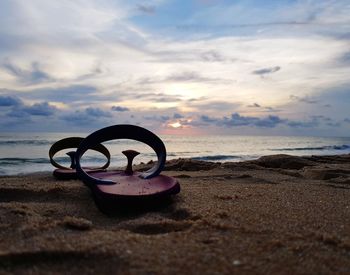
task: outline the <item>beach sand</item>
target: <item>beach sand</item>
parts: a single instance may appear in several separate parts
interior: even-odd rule
[[[89,191],[79,180],[59,181],[53,178],[51,173],[44,173],[0,178],[0,273],[35,274],[68,274],[72,273],[89,274],[282,274],[350,274],[350,155],[314,157],[294,157],[283,155],[262,157],[258,160],[238,163],[212,163],[182,159],[169,161],[163,174],[177,177],[182,189],[169,205],[149,212],[107,216],[97,209]],[[140,170],[148,165],[139,165]]]

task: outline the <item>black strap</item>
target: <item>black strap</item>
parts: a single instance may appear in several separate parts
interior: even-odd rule
[[[93,184],[115,184],[115,182],[107,180],[103,180],[95,178],[85,172],[81,167],[80,160],[84,153],[89,149],[93,147],[97,144],[110,140],[117,139],[130,139],[142,142],[150,146],[154,150],[157,155],[158,161],[150,170],[143,172],[140,176],[141,178],[148,179],[159,175],[164,167],[166,159],[166,149],[163,142],[160,138],[150,131],[144,128],[133,125],[121,124],[104,128],[97,131],[91,134],[84,139],[79,146],[76,152],[76,167],[77,173],[79,178],[85,182]]]
[[[85,138],[79,137],[68,137],[70,138],[65,138],[58,141],[54,143],[51,147],[49,151],[49,156],[51,164],[56,167],[62,169],[68,169],[70,168],[61,165],[56,162],[53,158],[56,153],[64,149],[77,148],[84,139]],[[95,169],[104,169],[108,167],[110,163],[110,153],[106,147],[101,144],[97,144],[88,149],[91,149],[101,153],[107,158],[107,162],[101,167]],[[74,158],[70,156],[73,164]]]

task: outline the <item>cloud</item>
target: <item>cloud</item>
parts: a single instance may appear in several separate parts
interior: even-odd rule
[[[177,72],[164,77],[144,77],[139,80],[138,83],[143,85],[148,84],[159,84],[171,82],[178,82],[182,83],[189,82],[187,83],[194,82],[218,82],[222,81],[223,82],[228,81],[225,79],[217,78],[204,76],[201,74],[197,72],[193,71],[183,71],[181,72]]]
[[[173,118],[176,119],[180,119],[184,118],[184,116],[178,113],[174,113]]]
[[[15,118],[19,118],[29,120],[32,116],[41,117],[51,117],[56,113],[57,109],[55,106],[49,104],[48,102],[36,103],[32,105],[27,105],[23,104],[20,100],[20,104],[12,105],[12,109],[8,112],[6,113],[6,117]]]
[[[267,128],[276,125],[276,133],[284,133],[285,128],[308,127],[318,124],[320,129],[328,123],[335,124],[345,117],[350,118],[348,89],[349,61],[349,6],[346,0],[334,1],[281,1],[278,5],[273,1],[211,1],[212,5],[201,5],[195,2],[189,5],[181,5],[181,1],[152,0],[148,1],[122,1],[102,0],[51,1],[34,0],[30,1],[0,1],[0,68],[1,96],[23,99],[22,103],[13,99],[0,98],[1,121],[6,120],[6,116],[31,118],[35,123],[59,119],[63,129],[68,123],[60,117],[71,116],[78,121],[112,122],[112,117],[132,119],[125,108],[130,107],[138,122],[163,127],[160,121],[181,120],[180,116],[189,117],[200,126],[206,123],[220,126],[224,129],[240,124],[255,128]],[[325,94],[342,84],[347,94],[341,97],[333,93]],[[60,108],[50,115],[50,108],[46,106],[33,106],[28,104],[46,102]],[[334,119],[329,121],[308,116],[321,113]],[[265,117],[278,110],[266,106],[284,107],[278,116]],[[276,77],[270,81],[255,81],[261,77],[271,77],[277,72]],[[141,119],[153,115],[158,119],[154,122]],[[175,28],[180,24],[195,27],[186,29]],[[332,104],[332,109],[323,107],[325,103]],[[236,111],[240,117],[231,117]],[[344,134],[347,128],[336,132]],[[170,106],[177,110],[163,109]],[[294,119],[302,115],[307,118]]]
[[[224,101],[212,100],[208,100],[204,98],[201,102],[200,99],[193,101],[189,101],[188,104],[190,107],[195,108],[200,112],[200,111],[205,110],[206,112],[215,111],[215,112],[220,111],[227,111],[231,112],[236,109],[240,106],[240,104],[236,102]]]
[[[284,122],[285,121],[281,119],[277,116],[273,116],[271,115],[267,117],[263,118],[244,116],[239,115],[241,114],[235,113],[228,118],[225,117],[220,123],[221,123],[226,126],[232,127],[237,126],[250,126],[248,125],[259,127],[266,127],[271,128],[276,126]]]
[[[108,100],[107,98],[100,94],[98,94],[97,88],[93,86],[83,85],[69,85],[71,86],[58,87],[33,89],[24,93],[20,91],[11,91],[14,93],[21,93],[22,98],[33,100],[45,98],[47,100],[53,102],[59,102],[66,103],[72,105],[83,102],[86,104],[97,101]]]
[[[34,0],[30,2],[23,1],[6,1],[2,4],[0,24],[0,30],[5,32],[8,26],[8,33],[20,34],[24,27],[33,31],[29,34],[33,37],[40,34],[47,34],[49,38],[58,33],[62,35],[72,34],[72,32],[76,34],[84,31],[88,34],[103,30],[108,27],[110,27],[115,19],[124,17],[124,13],[111,3],[113,2],[103,1],[102,5],[98,3],[99,1],[88,0],[84,1],[79,0],[75,1],[64,1],[55,3],[46,1]],[[19,20],[20,24],[17,23]]]
[[[112,115],[108,112],[104,111],[99,108],[95,108],[89,107],[85,109],[86,114],[89,116],[98,117],[96,118],[101,117],[111,117]]]
[[[86,125],[94,123],[101,120],[102,119],[110,118],[112,117],[111,113],[104,111],[99,108],[95,108],[89,107],[82,110],[76,110],[75,112],[64,115],[60,117],[60,119],[74,125]]]
[[[21,100],[15,97],[9,96],[0,96],[0,107],[6,107],[17,106],[22,104]]]
[[[324,116],[325,115],[312,115],[314,116],[310,116],[310,120],[306,121],[289,121],[288,120],[287,125],[293,128],[314,128],[322,125],[323,124],[330,127],[338,127],[341,125],[340,122],[336,121],[335,122],[332,118]]]
[[[342,53],[339,59],[341,63],[345,64],[346,65],[350,64],[350,51],[344,53]]]
[[[206,62],[223,62],[227,61],[227,58],[223,57],[221,53],[217,51],[211,50],[212,51],[207,51],[200,54],[201,61],[202,60]]]
[[[256,70],[255,70],[251,73],[254,74],[264,76],[268,74],[271,74],[276,72],[280,70],[281,68],[280,66],[276,66],[274,67],[264,68]]]
[[[137,6],[137,10],[138,10],[146,14],[153,15],[155,12],[156,11],[155,6],[143,4],[138,4]]]
[[[331,119],[331,118],[323,116],[311,116],[310,119],[305,121],[291,120],[279,117],[280,116],[271,115],[264,117],[247,116],[243,116],[238,113],[234,113],[228,117],[218,118],[205,115],[201,115],[199,118],[200,121],[207,124],[211,124],[222,127],[236,127],[251,126],[259,128],[274,128],[278,126],[287,126],[291,128],[314,128],[319,126],[322,124],[332,127],[336,127],[340,126],[340,123]]]
[[[260,112],[280,112],[281,110],[273,108],[274,107],[267,106],[263,106],[257,103],[254,103],[246,106],[249,108],[258,108]]]
[[[144,119],[147,120],[162,122],[163,123],[168,121],[172,118],[170,116],[166,115],[154,115],[150,116],[143,116]]]
[[[19,81],[25,83],[30,84],[34,84],[46,81],[50,81],[52,79],[51,78],[48,74],[41,70],[39,65],[37,62],[33,62],[30,69],[23,69],[7,61],[7,62],[3,63],[2,66],[7,72],[18,78]]]
[[[210,99],[208,97],[202,96],[201,97],[195,98],[191,98],[186,101],[190,102],[199,102],[204,101]]]
[[[271,128],[275,127],[280,124],[285,123],[286,120],[282,119],[277,116],[272,116],[272,115],[262,118],[250,116],[243,116],[238,113],[234,113],[229,117],[224,117],[220,119],[211,117],[204,115],[203,114],[200,118],[201,121],[209,123],[213,123],[219,126],[235,127],[242,126],[252,126],[266,128]]]
[[[350,118],[346,118],[345,117],[344,122],[349,123],[350,123]]]
[[[318,120],[313,120],[311,121],[290,121],[286,124],[289,126],[293,128],[312,128],[320,125]]]
[[[257,103],[253,103],[255,104],[248,105],[247,107],[254,108],[259,108],[262,106]]]
[[[35,116],[50,116],[54,114],[57,109],[56,107],[51,105],[47,102],[42,102],[44,103],[36,103],[30,106],[26,106],[21,110],[28,114]]]
[[[217,78],[206,77],[194,71],[186,71],[184,72],[176,73],[169,76],[165,79],[165,81],[172,82],[211,82],[220,80]]]
[[[279,36],[284,35],[310,34],[319,31],[320,34],[325,35],[336,32],[343,32],[348,31],[346,27],[349,23],[348,15],[349,9],[346,0],[334,1],[280,1],[277,6],[274,1],[266,1],[263,3],[257,0],[251,1],[235,1],[209,6],[205,8],[198,9],[191,19],[183,23],[185,30],[208,33],[231,34],[234,29],[234,35],[241,35],[267,33],[278,33]],[[339,31],[334,31],[335,27]]]
[[[219,119],[207,116],[208,115],[201,115],[200,118],[201,121],[208,123],[216,123],[220,121]]]
[[[311,98],[308,96],[301,97],[294,95],[290,95],[290,99],[294,100],[295,101],[311,104],[317,104],[319,101],[315,99]]]
[[[141,99],[145,101],[160,102],[177,102],[182,101],[181,97],[178,95],[171,95],[164,93],[130,93],[124,97],[131,99],[137,99],[137,100]]]
[[[130,111],[130,109],[126,107],[118,106],[112,106],[111,110],[118,112],[123,112]]]
[[[340,127],[341,125],[341,123],[339,122],[330,122],[326,123],[327,126],[334,127]]]

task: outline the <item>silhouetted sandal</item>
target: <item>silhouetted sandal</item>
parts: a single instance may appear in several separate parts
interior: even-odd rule
[[[104,212],[109,212],[113,209],[124,209],[120,206],[126,206],[131,207],[146,206],[166,200],[171,196],[180,192],[180,186],[178,182],[175,178],[160,174],[165,165],[166,157],[166,149],[160,138],[148,130],[138,126],[132,125],[114,125],[97,131],[86,137],[79,146],[76,153],[76,168],[78,176],[85,184],[91,188],[97,206]],[[89,149],[103,142],[115,139],[132,139],[146,144],[154,150],[157,156],[158,160],[150,170],[143,172],[134,172],[132,169],[132,162],[134,157],[140,153],[133,150],[127,150],[122,152],[128,159],[127,168],[123,171],[119,170],[102,172],[91,174],[81,167],[80,160],[84,153]]]
[[[71,179],[77,179],[76,164],[75,151],[71,151],[66,154],[70,157],[71,163],[70,167],[66,167],[59,164],[53,159],[54,155],[60,151],[66,149],[76,149],[79,145],[84,139],[80,137],[68,137],[70,138],[65,138],[58,141],[54,143],[51,147],[49,151],[49,155],[50,161],[53,166],[57,168],[53,171],[53,175],[58,179],[66,180]],[[102,153],[106,157],[107,161],[103,166],[96,168],[85,168],[87,173],[91,173],[102,172],[109,166],[110,162],[110,154],[107,148],[101,144],[97,144],[93,147],[89,149]]]

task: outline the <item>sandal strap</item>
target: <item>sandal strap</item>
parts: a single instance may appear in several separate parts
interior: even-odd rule
[[[87,150],[93,147],[97,144],[107,141],[117,139],[132,139],[147,144],[154,150],[157,155],[158,160],[152,168],[145,172],[141,173],[140,177],[146,179],[154,177],[160,174],[164,167],[166,159],[166,149],[164,144],[160,138],[150,131],[146,129],[135,125],[121,124],[119,125],[110,126],[99,130],[86,137],[80,144],[76,152],[76,168],[78,177],[85,182],[91,184],[115,184],[115,182],[108,180],[103,180],[92,177],[92,175],[85,172],[81,166],[80,161],[81,158]]]
[[[51,164],[55,167],[61,169],[71,169],[68,167],[66,167],[59,164],[53,159],[54,155],[60,151],[66,149],[75,148],[73,149],[77,148],[84,139],[85,138],[79,137],[69,137],[60,140],[54,143],[49,150],[49,156]],[[106,147],[101,144],[97,144],[88,149],[90,149],[101,153],[107,158],[107,162],[102,166],[95,169],[104,169],[108,167],[110,163],[110,153]]]

